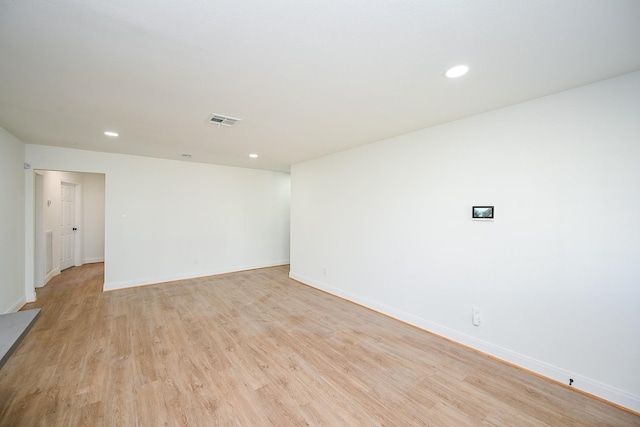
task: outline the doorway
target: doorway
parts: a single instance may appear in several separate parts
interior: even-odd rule
[[[36,170],[34,185],[34,277],[33,283],[35,287],[42,287],[52,278],[58,275],[61,271],[74,266],[80,266],[87,263],[104,262],[105,182],[105,174],[42,170]]]

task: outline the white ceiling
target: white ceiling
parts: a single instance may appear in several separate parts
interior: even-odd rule
[[[178,159],[185,153],[193,154],[189,161],[288,171],[290,164],[483,112],[640,69],[640,0],[308,0],[0,0],[0,125],[27,143]],[[243,119],[231,129],[206,123],[212,112]],[[466,63],[472,70],[459,80],[446,80],[442,74],[449,66]],[[116,139],[102,135],[106,129],[121,133]],[[252,151],[260,155],[256,160],[247,157]]]

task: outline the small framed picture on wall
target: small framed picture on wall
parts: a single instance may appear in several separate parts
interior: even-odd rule
[[[472,219],[483,219],[485,220],[494,219],[494,206],[472,206]]]

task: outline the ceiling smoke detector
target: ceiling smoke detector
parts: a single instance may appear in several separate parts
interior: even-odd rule
[[[213,124],[228,126],[234,126],[235,124],[241,120],[241,119],[222,115],[213,113],[209,118],[209,122]]]

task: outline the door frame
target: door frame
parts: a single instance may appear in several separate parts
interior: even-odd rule
[[[35,247],[34,262],[34,287],[40,287],[44,286],[45,280],[45,263],[44,258],[45,254],[44,247],[44,191],[43,187],[44,175],[42,171],[34,171],[34,195],[35,199],[34,204],[34,243]]]
[[[105,215],[107,210],[107,196],[106,192],[108,175],[105,171],[70,171],[67,169],[58,169],[50,167],[33,165],[33,169],[29,168],[25,170],[25,194],[24,205],[25,209],[24,238],[24,289],[26,302],[35,302],[37,298],[35,291],[35,285],[37,282],[35,275],[35,270],[36,256],[41,256],[36,249],[35,223],[36,219],[36,211],[35,207],[36,199],[35,170],[44,171],[63,171],[75,173],[95,173],[104,175],[105,183],[105,191],[104,195],[105,201]],[[78,183],[72,183],[76,185],[76,194],[81,194],[81,185]],[[82,245],[81,233],[76,233],[76,245],[80,240],[80,245]],[[83,260],[77,257],[76,261],[77,265],[82,265]],[[82,210],[82,205],[76,202],[76,210]],[[106,241],[105,243],[105,259],[106,257]],[[41,257],[40,262],[45,260]],[[42,203],[45,203],[44,198]]]

